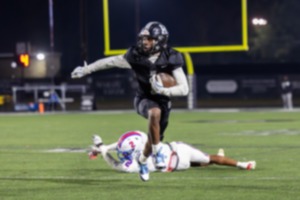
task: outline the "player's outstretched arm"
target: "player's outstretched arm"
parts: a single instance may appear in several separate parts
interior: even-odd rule
[[[74,78],[81,78],[96,71],[101,70],[107,69],[115,67],[124,68],[131,68],[131,67],[128,62],[124,59],[124,55],[119,55],[117,56],[113,56],[101,59],[98,60],[88,65],[86,64],[83,66],[79,66],[75,68],[71,74],[71,77]]]
[[[101,154],[103,158],[108,165],[115,170],[125,172],[138,172],[139,169],[135,160],[125,160],[123,161],[117,158],[116,158],[111,154],[108,152],[116,152],[117,148],[118,142],[116,142],[106,145],[103,143],[102,138],[98,135],[93,135],[93,145],[91,151],[89,154],[90,159],[94,159],[97,158],[97,155]]]
[[[101,149],[101,154],[106,163],[111,167],[116,170],[121,171],[125,171],[122,168],[122,163],[118,160],[113,157],[109,152],[108,154],[108,150],[107,146],[104,146],[104,145],[100,147]]]
[[[130,172],[130,173],[134,172],[138,172],[138,169],[136,163],[133,163],[136,161],[130,160],[129,160],[122,162],[118,159],[114,158],[108,151],[110,147],[108,146],[103,146],[103,149],[101,146],[101,154],[103,157],[103,158],[108,165],[115,170],[125,172]]]

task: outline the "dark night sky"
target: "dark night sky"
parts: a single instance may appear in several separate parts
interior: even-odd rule
[[[170,42],[172,46],[191,46],[212,45],[241,44],[240,11],[240,0],[189,0],[185,1],[181,0],[140,0],[138,20],[140,22],[138,26],[139,28],[149,21],[155,20],[160,21],[166,25],[170,33]],[[63,72],[67,73],[77,65],[82,63],[84,48],[83,44],[87,44],[87,56],[89,63],[103,56],[103,23],[102,0],[54,0],[54,7],[55,51],[62,53],[62,60]],[[1,34],[0,41],[0,53],[14,52],[15,44],[18,41],[30,41],[34,50],[40,50],[49,51],[50,38],[49,33],[48,0],[1,0],[0,13]],[[126,48],[134,43],[136,39],[136,14],[135,12],[136,0],[109,0],[110,4],[110,12],[112,48]],[[248,0],[248,17],[267,15],[271,2],[275,2],[278,0]],[[82,30],[81,11],[85,11],[86,15],[84,28]],[[243,58],[244,53],[236,53]]]

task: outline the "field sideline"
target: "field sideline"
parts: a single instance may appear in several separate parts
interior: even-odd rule
[[[224,148],[226,155],[241,161],[253,159],[257,161],[257,169],[253,171],[246,171],[228,167],[212,166],[204,168],[193,168],[183,172],[165,173],[151,173],[150,181],[146,183],[140,181],[137,174],[127,174],[114,171],[107,166],[101,158],[92,161],[88,159],[86,152],[91,144],[91,135],[96,134],[101,135],[105,143],[115,142],[123,132],[130,130],[141,130],[147,132],[147,121],[131,111],[80,113],[52,113],[43,115],[35,114],[0,114],[0,200],[39,199],[62,199],[66,200],[93,199],[176,199],[227,199],[250,200],[299,199],[300,193],[300,175],[299,171],[300,161],[299,149],[300,145],[300,111],[287,112],[280,110],[267,109],[247,110],[230,109],[224,110],[213,109],[195,111],[177,110],[172,113],[169,126],[166,132],[165,141],[183,141],[191,144],[210,154],[216,153],[219,148]]]

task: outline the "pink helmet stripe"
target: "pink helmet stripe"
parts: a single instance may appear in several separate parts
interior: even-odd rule
[[[121,148],[122,144],[128,137],[136,135],[139,136],[141,136],[141,134],[135,131],[131,131],[129,132],[128,132],[122,135],[118,142],[118,147]]]

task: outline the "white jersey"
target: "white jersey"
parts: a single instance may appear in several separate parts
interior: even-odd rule
[[[170,172],[176,170],[184,170],[189,168],[192,162],[208,164],[210,161],[209,155],[185,143],[181,142],[173,142],[169,143],[163,143],[163,148],[162,153],[164,156],[164,160],[166,164],[167,168],[160,170],[156,169],[154,163],[154,157],[150,156],[147,161],[148,168],[150,172],[158,171],[165,172]],[[116,149],[116,143],[109,145],[101,145],[101,151],[102,155],[105,160],[110,166],[119,171],[128,172],[139,172],[139,166],[136,159],[136,155],[132,155],[132,159],[121,162],[119,159],[116,159],[108,152],[112,150]],[[147,135],[144,133],[143,139],[147,140]],[[141,152],[136,152],[139,153]]]

